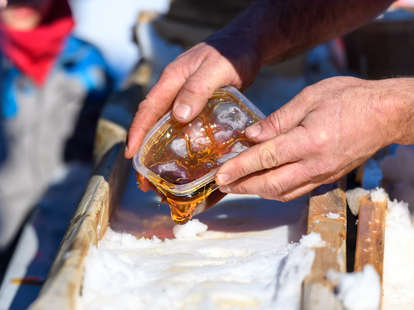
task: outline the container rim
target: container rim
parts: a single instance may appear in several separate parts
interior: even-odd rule
[[[141,160],[144,150],[143,146],[148,142],[156,131],[166,122],[171,118],[171,112],[169,111],[149,130],[144,139],[139,150],[135,154],[133,158],[133,165],[134,169],[148,179],[153,185],[152,179],[160,179],[164,181],[156,185],[168,192],[178,196],[183,196],[188,195],[206,185],[214,180],[214,176],[220,167],[216,167],[203,176],[186,184],[174,184],[167,181],[156,174],[144,165]],[[264,119],[265,115],[251,102],[239,91],[234,86],[226,86],[218,89],[217,91],[223,91],[229,93],[234,96],[250,110],[260,119]]]

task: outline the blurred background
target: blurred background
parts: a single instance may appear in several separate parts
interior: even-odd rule
[[[53,261],[60,242],[87,183],[93,164],[93,146],[97,121],[100,115],[121,121],[126,127],[130,120],[123,111],[123,104],[135,108],[139,100],[157,80],[164,67],[178,55],[228,23],[232,18],[249,6],[252,0],[212,0],[208,1],[186,0],[70,0],[68,9],[64,0],[9,0],[7,8],[2,11],[2,52],[0,56],[0,92],[2,119],[0,126],[0,283],[0,309],[25,309],[36,297]],[[391,9],[369,24],[344,37],[334,39],[280,64],[270,64],[261,70],[255,82],[244,94],[265,113],[269,114],[288,101],[305,87],[328,77],[339,75],[351,75],[369,79],[376,79],[394,76],[412,76],[414,72],[414,9],[414,1],[397,1]],[[365,188],[375,187],[384,179],[381,158],[395,154],[402,156],[405,164],[411,160],[407,151],[397,152],[397,145],[381,152],[366,164],[363,174],[355,176]],[[390,184],[389,193],[413,203],[412,191]],[[125,92],[133,80],[138,85],[138,91]],[[13,6],[27,5],[33,9],[13,11]],[[386,165],[395,167],[396,160],[387,159]],[[124,199],[133,202],[133,195]],[[133,180],[129,186],[136,186]]]
[[[169,0],[154,0],[150,1],[140,0],[120,0],[116,1],[106,0],[71,0],[71,4],[76,24],[74,32],[77,36],[92,43],[100,49],[108,63],[118,84],[124,79],[136,64],[141,55],[139,50],[133,40],[134,36],[134,27],[140,12],[147,11],[154,11],[162,14],[167,12],[169,7]]]

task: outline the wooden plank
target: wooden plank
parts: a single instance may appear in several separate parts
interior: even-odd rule
[[[303,285],[302,308],[306,310],[321,309],[344,309],[341,303],[336,297],[333,292],[335,285],[326,279],[326,273],[330,270],[334,270],[340,272],[346,272],[346,195],[342,189],[338,188],[319,195],[315,195],[310,198],[308,214],[308,233],[319,233],[322,239],[325,243],[325,247],[315,248],[315,257],[310,275],[305,280]]]
[[[370,264],[375,268],[379,275],[382,284],[384,252],[385,217],[387,206],[387,201],[377,202],[373,202],[370,197],[370,195],[366,195],[360,199],[358,222],[357,237],[355,259],[354,271],[361,271],[366,264]]]
[[[117,205],[124,188],[131,165],[130,160],[126,160],[123,155],[127,130],[133,114],[139,101],[143,98],[141,87],[130,80],[123,90],[114,95],[105,106],[98,122],[94,153],[94,158],[96,166],[81,200],[62,241],[57,255],[46,280],[38,297],[30,307],[31,310],[52,309],[72,310],[76,308],[77,297],[81,292],[83,278],[85,257],[91,244],[97,244],[104,234],[108,226],[109,220],[113,207]]]

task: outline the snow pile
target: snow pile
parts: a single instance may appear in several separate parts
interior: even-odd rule
[[[200,234],[205,232],[208,228],[206,224],[201,223],[198,219],[194,219],[182,225],[175,225],[173,229],[173,233],[176,239],[190,239],[194,238]]]
[[[407,309],[414,309],[414,269],[412,265],[414,261],[414,225],[412,221],[412,216],[408,203],[395,200],[391,201],[386,191],[380,187],[374,190],[368,191],[361,189],[355,189],[347,192],[347,198],[348,202],[356,212],[359,208],[359,199],[363,196],[369,193],[372,201],[388,201],[388,207],[386,217],[385,228],[383,278],[383,289],[382,310]],[[400,188],[409,189],[411,180],[409,178],[410,174],[402,173],[399,180],[394,170],[386,170],[384,175],[388,176],[388,180],[392,179],[391,187],[400,184]],[[346,298],[346,296],[357,296],[361,291],[363,295],[367,294],[362,287],[365,282],[361,282],[356,285],[350,285],[343,288],[345,293],[342,293],[342,298]],[[372,282],[367,286],[376,286],[376,282]],[[385,165],[396,164],[394,160]],[[403,168],[397,165],[394,169],[398,170]],[[350,307],[349,309],[366,309],[364,308],[354,308]],[[350,302],[355,298],[349,297]],[[407,166],[408,171],[412,168]],[[400,154],[408,155],[404,152]],[[348,274],[342,277],[348,277]]]
[[[376,188],[370,192],[371,200],[374,202],[382,202],[390,200],[388,195],[383,188]]]
[[[385,233],[384,269],[383,272],[383,289],[384,293],[382,305],[384,310],[405,309],[414,309],[414,270],[413,266],[414,258],[414,228],[407,203],[395,201],[389,202]]]
[[[384,182],[391,198],[395,197],[407,202],[394,200],[388,202],[388,208],[386,221],[385,238],[383,280],[383,291],[382,310],[407,309],[414,309],[414,268],[412,267],[414,260],[414,226],[412,221],[412,215],[414,204],[414,148],[409,146],[398,146],[395,155],[386,157],[381,163],[381,167],[384,175]]]
[[[207,226],[197,220],[193,220],[184,225],[174,228],[175,239],[166,239],[162,241],[155,237],[148,239],[137,239],[131,235],[108,230],[96,249],[92,246],[87,257],[82,294],[78,301],[78,309],[251,309],[299,309],[300,305],[301,283],[310,271],[314,258],[314,248],[325,245],[318,234],[305,235],[298,243],[286,243],[286,236],[290,233],[287,225],[266,230],[235,233],[212,231],[207,231]]]
[[[354,215],[358,215],[360,199],[370,193],[368,190],[361,188],[354,188],[356,189],[348,190],[346,193],[347,201],[349,208]]]
[[[374,268],[370,265],[365,265],[363,270],[361,272],[349,273],[341,273],[331,270],[327,273],[327,278],[334,283],[337,283],[338,297],[343,303],[345,310],[375,310],[379,309],[381,293],[380,279],[378,274]]]

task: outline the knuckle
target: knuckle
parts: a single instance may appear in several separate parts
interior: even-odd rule
[[[273,197],[279,197],[283,192],[284,194],[284,189],[283,185],[279,182],[275,181],[271,179],[267,179],[269,180],[266,180],[265,185],[264,192],[272,196]]]
[[[250,173],[254,172],[248,161],[241,161],[239,162],[238,162],[233,166],[235,173],[238,178],[249,175]]]
[[[276,155],[274,151],[270,146],[266,145],[258,149],[258,157],[260,164],[262,168],[267,169],[278,166],[278,160]]]
[[[161,77],[168,78],[172,77],[178,74],[179,72],[179,66],[177,65],[178,61],[176,60],[167,65],[164,69],[162,73]]]
[[[198,97],[200,94],[200,90],[193,86],[193,84],[194,83],[188,82],[184,84],[181,91],[182,91],[183,94],[190,95],[194,97]]]
[[[245,184],[241,183],[239,184],[238,184],[233,187],[232,188],[232,192],[235,193],[243,194],[248,193],[248,190]]]
[[[199,75],[198,73],[187,80],[187,82],[182,86],[181,93],[182,94],[190,96],[193,98],[202,98],[209,97],[212,92],[213,92],[213,88],[208,80]]]
[[[329,133],[327,130],[321,129],[322,130],[318,130],[313,136],[313,144],[316,150],[320,150],[319,151],[325,148],[325,147],[329,142],[330,138]]]
[[[269,120],[271,127],[276,134],[280,134],[283,133],[282,118],[282,109],[279,109],[274,112],[269,116]]]
[[[306,87],[300,91],[299,95],[302,100],[307,101],[311,100],[311,99],[313,96],[314,91],[313,88],[315,87],[311,86],[307,86],[309,87]]]

